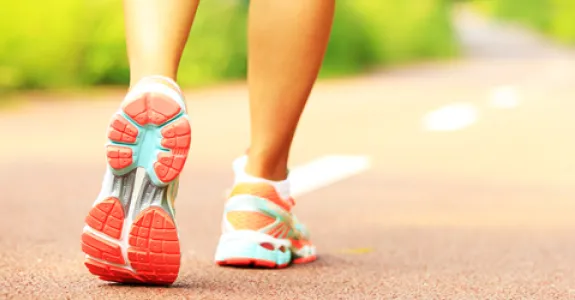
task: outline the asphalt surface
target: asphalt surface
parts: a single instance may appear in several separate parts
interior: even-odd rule
[[[374,162],[370,171],[297,198],[296,214],[309,225],[320,254],[319,261],[282,270],[258,270],[219,268],[212,261],[219,231],[223,194],[231,180],[230,161],[246,148],[248,136],[247,95],[244,85],[187,92],[188,103],[192,112],[193,140],[191,156],[182,177],[177,207],[183,257],[180,277],[172,288],[154,288],[101,283],[84,269],[79,239],[85,216],[99,190],[104,167],[103,143],[106,125],[122,95],[114,92],[99,96],[101,101],[35,102],[15,111],[0,112],[0,131],[5,147],[0,147],[0,273],[0,298],[32,299],[575,299],[575,138],[575,101],[575,53],[515,28],[485,23],[463,13],[458,23],[466,53],[461,60],[412,66],[353,79],[319,82],[306,111],[294,145],[292,163],[296,165],[326,154],[368,154]],[[477,122],[452,133],[423,131],[422,121],[427,112],[461,100],[477,107]],[[491,93],[499,86],[511,86],[519,100],[517,107],[502,110],[490,106]]]

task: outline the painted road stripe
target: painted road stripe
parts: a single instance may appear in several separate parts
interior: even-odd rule
[[[296,197],[330,185],[366,171],[371,167],[371,162],[368,156],[340,155],[330,155],[321,157],[303,165],[298,166],[291,168],[289,176],[291,188],[291,196]],[[227,189],[224,194],[226,198],[231,190]]]
[[[478,111],[476,107],[469,103],[454,103],[439,108],[426,114],[423,119],[423,129],[429,131],[455,131],[463,129],[471,125],[477,121],[478,117]]]
[[[328,155],[320,158],[298,167],[291,170],[289,176],[292,196],[296,197],[330,185],[348,178],[363,172],[369,169],[371,165],[369,157],[363,156],[335,155]]]
[[[520,103],[519,97],[516,89],[512,86],[501,86],[494,88],[491,92],[489,103],[491,107],[499,109],[511,109],[517,107]]]

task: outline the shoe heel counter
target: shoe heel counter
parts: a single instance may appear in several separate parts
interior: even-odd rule
[[[233,210],[225,212],[225,220],[233,230],[249,230],[258,231],[272,224],[277,220],[275,218],[259,211]]]

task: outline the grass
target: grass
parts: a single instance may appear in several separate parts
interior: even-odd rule
[[[1,10],[10,18],[0,18],[0,95],[12,90],[57,89],[103,85],[126,85],[129,79],[129,70],[127,62],[121,1],[110,0],[88,1],[64,0],[53,2],[31,0],[6,2]],[[449,16],[451,1],[443,0],[338,0],[334,27],[323,67],[320,76],[326,78],[357,74],[375,67],[398,64],[421,59],[453,56],[458,53]],[[204,1],[200,5],[194,26],[190,35],[189,44],[183,55],[179,80],[184,87],[204,86],[231,80],[243,80],[246,72],[246,39],[247,1]]]
[[[499,0],[495,1],[487,0],[477,0],[474,5],[489,15],[502,20],[507,20],[520,23],[543,33],[551,37],[560,42],[570,45],[575,45],[575,1],[571,0]]]

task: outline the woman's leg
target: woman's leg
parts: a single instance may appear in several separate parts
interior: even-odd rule
[[[135,84],[142,78],[152,75],[160,75],[176,80],[179,63],[194,19],[199,0],[124,0],[125,19],[127,47],[130,67],[131,84]]]
[[[251,0],[249,20],[249,53],[248,76],[250,99],[251,127],[251,141],[246,171],[255,176],[273,180],[281,180],[286,178],[287,163],[290,148],[297,125],[320,68],[329,37],[334,13],[335,0],[294,0],[290,1],[274,0]]]
[[[179,88],[175,81],[179,63],[198,4],[198,0],[124,0],[128,55],[130,66],[131,87],[118,112],[114,114],[108,129],[108,142],[106,148],[108,163],[100,194],[86,218],[82,238],[82,249],[87,255],[85,264],[91,273],[106,281],[139,283],[165,285],[173,283],[178,275],[180,264],[180,247],[174,219],[174,204],[179,175],[185,163],[190,145],[191,133],[184,100]]]
[[[221,265],[252,265],[271,268],[288,266],[290,262],[304,263],[316,260],[316,251],[304,226],[291,213],[294,202],[290,195],[290,186],[287,178],[287,164],[290,147],[298,122],[318,73],[327,45],[334,12],[335,0],[251,0],[249,26],[249,55],[248,76],[251,118],[251,142],[248,155],[240,158],[234,162],[235,184],[225,208],[225,215],[222,226],[223,233],[215,255],[216,262]]]

